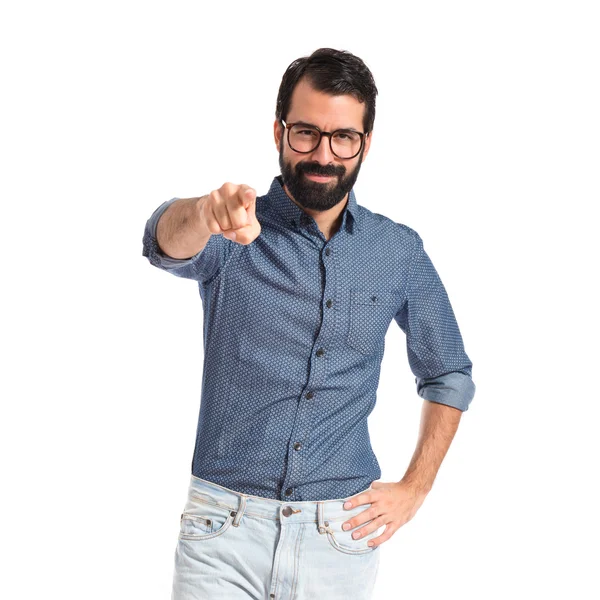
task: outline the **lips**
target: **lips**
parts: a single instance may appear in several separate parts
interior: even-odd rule
[[[324,182],[328,181],[333,178],[331,177],[333,176],[325,176],[321,175],[309,174],[305,173],[306,177],[314,181],[320,182]]]

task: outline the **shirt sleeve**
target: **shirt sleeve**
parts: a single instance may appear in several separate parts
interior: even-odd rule
[[[446,291],[438,274],[425,250],[420,236],[414,231],[415,242],[407,285],[405,302],[395,316],[395,320],[406,335],[407,351],[410,367],[415,377],[418,395],[425,399],[466,411],[475,394],[475,385],[472,379],[472,363],[465,351],[458,325]]]
[[[160,205],[152,214],[146,223],[143,236],[143,248],[142,255],[148,258],[149,262],[153,265],[177,276],[191,279],[201,282],[205,282],[214,277],[225,262],[231,251],[231,246],[234,242],[220,235],[211,235],[205,247],[198,253],[190,258],[182,259],[173,258],[167,255],[160,249],[156,237],[156,230],[158,221],[167,208],[179,198],[174,198]]]

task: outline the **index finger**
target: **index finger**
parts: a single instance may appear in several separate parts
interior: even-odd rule
[[[246,208],[256,199],[256,191],[250,186],[245,184],[241,184],[237,194],[240,200],[243,207]]]
[[[371,499],[370,490],[362,492],[350,498],[343,504],[343,508],[348,509],[361,505],[366,504],[372,504]]]

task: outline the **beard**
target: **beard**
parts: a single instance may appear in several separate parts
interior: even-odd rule
[[[305,208],[321,211],[328,210],[340,202],[353,187],[360,171],[364,150],[364,146],[359,155],[358,165],[346,176],[346,168],[342,165],[322,165],[318,163],[301,161],[294,166],[283,158],[283,135],[282,137],[279,150],[279,163],[283,182],[297,203]],[[334,176],[338,180],[322,183],[308,179],[304,174],[309,174],[329,176]]]

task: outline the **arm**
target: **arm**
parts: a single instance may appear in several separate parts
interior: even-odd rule
[[[177,199],[163,212],[158,221],[156,229],[156,240],[163,253],[175,259],[185,259],[190,258],[201,252],[206,245],[211,234],[206,225],[201,218],[201,204],[208,196],[198,198]]]
[[[426,494],[431,490],[434,480],[456,432],[462,415],[462,411],[446,405],[424,400],[422,410],[419,436],[416,449],[402,481],[408,484],[420,494]]]
[[[417,447],[404,477],[398,482],[373,481],[371,485],[371,489],[356,496],[344,504],[344,508],[349,509],[362,504],[370,504],[370,508],[353,517],[346,522],[349,530],[368,522],[366,526],[358,529],[357,533],[363,536],[373,532],[385,524],[385,531],[368,542],[368,546],[377,546],[386,541],[402,526],[414,517],[431,489],[438,470],[457,429],[463,411],[450,406],[425,400],[423,403],[421,425]]]
[[[466,411],[475,394],[475,385],[472,379],[472,363],[465,351],[461,334],[450,302],[442,281],[425,250],[420,236],[414,231],[415,239],[406,289],[406,299],[394,319],[406,334],[407,352],[410,366],[415,378],[418,395],[426,400],[450,406],[461,411]]]
[[[147,221],[144,229],[142,253],[152,265],[180,277],[201,281],[206,281],[215,275],[224,264],[231,250],[232,242],[221,235],[210,234],[197,215],[198,202],[203,198],[178,199],[174,198],[163,203],[155,210]]]
[[[472,364],[465,350],[457,322],[445,289],[439,276],[424,248],[422,240],[415,231],[415,242],[406,292],[406,302],[396,316],[397,323],[406,332],[408,358],[417,386],[417,394],[424,399],[419,436],[416,449],[403,480],[419,493],[427,494],[431,488],[441,464],[453,439],[463,412],[467,410],[475,392],[475,385],[471,379]]]
[[[418,395],[424,399],[418,442],[411,461],[403,478],[395,482],[373,481],[370,489],[343,504],[348,509],[361,504],[371,504],[370,508],[345,522],[350,529],[369,522],[357,531],[357,535],[366,535],[385,525],[385,531],[368,541],[368,545],[378,546],[388,540],[400,527],[413,518],[431,489],[437,473],[457,430],[463,412],[467,410],[476,389],[471,377],[472,364],[466,353],[454,314],[442,282],[425,251],[420,236],[413,231],[414,240],[409,273],[401,276],[406,279],[405,299],[394,318],[406,335],[409,364],[415,377]]]
[[[249,245],[260,233],[261,227],[256,217],[256,191],[246,184],[238,185],[227,182],[220,188],[203,197],[183,199],[174,198],[158,207],[146,223],[143,240],[143,253],[153,265],[179,276],[197,280],[206,284],[216,275],[225,264],[234,244]]]

